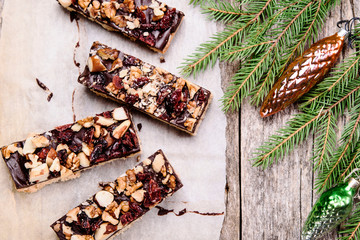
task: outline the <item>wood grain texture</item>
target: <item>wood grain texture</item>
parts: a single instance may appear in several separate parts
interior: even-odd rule
[[[259,115],[259,108],[250,105],[249,101],[245,101],[242,105],[241,112],[240,134],[241,190],[241,235],[242,239],[263,239],[270,240],[277,239],[281,240],[286,239],[301,239],[301,230],[303,225],[312,206],[318,198],[318,194],[313,190],[315,176],[313,172],[313,167],[310,161],[314,138],[309,139],[284,159],[267,170],[253,168],[249,162],[252,152],[287,121],[296,111],[294,106],[268,119],[261,119]],[[319,39],[333,34],[338,30],[336,24],[339,20],[348,19],[360,15],[359,6],[360,0],[344,0],[331,11],[322,31],[319,34]],[[352,50],[345,46],[341,59],[349,55]],[[337,233],[332,233],[322,239],[332,240],[337,238]],[[340,119],[339,124],[339,135],[343,129],[346,119]]]

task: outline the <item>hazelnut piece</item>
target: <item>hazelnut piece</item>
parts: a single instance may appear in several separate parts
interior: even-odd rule
[[[97,55],[93,55],[95,56],[89,57],[88,61],[88,65],[90,72],[99,72],[106,71],[107,69],[103,64],[101,61],[101,60]]]

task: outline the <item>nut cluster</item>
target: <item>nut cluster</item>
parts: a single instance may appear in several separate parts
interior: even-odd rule
[[[82,204],[69,211],[66,215],[52,225],[53,228],[58,235],[62,233],[66,239],[106,239],[115,232],[123,228],[143,215],[151,208],[159,203],[167,196],[171,195],[182,186],[169,163],[165,158],[161,150],[160,150],[132,169],[127,170],[125,175],[120,176],[115,182],[101,183],[102,189]],[[86,235],[75,235],[72,227],[81,228],[82,232],[86,232]]]
[[[106,94],[116,100],[120,100],[149,114],[157,118],[175,125],[188,131],[193,131],[208,103],[210,96],[210,92],[180,77],[178,77],[160,68],[151,65],[129,55],[121,54],[118,50],[110,48],[97,42],[94,42],[87,65],[91,75],[97,76],[102,73],[106,80],[100,82],[96,79],[90,84],[90,88]],[[84,76],[79,77],[84,78]]]

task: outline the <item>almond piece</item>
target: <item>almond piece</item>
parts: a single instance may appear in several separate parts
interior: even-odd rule
[[[125,109],[121,107],[119,108],[114,109],[112,115],[114,119],[119,121],[128,119],[128,117],[125,110],[123,110]]]
[[[107,225],[108,227],[109,223],[102,223],[98,229],[96,229],[95,234],[95,240],[103,240],[107,239],[107,238],[112,232],[117,230],[117,228],[115,225],[113,231],[109,232],[107,228]]]
[[[80,165],[83,167],[89,167],[90,165],[90,161],[87,156],[86,156],[84,152],[80,152],[78,155],[78,156],[80,160]]]
[[[34,146],[37,148],[45,147],[49,146],[50,142],[46,137],[42,136],[37,136],[35,137],[31,140]]]
[[[131,196],[138,202],[142,202],[144,198],[144,194],[146,191],[142,189],[138,190],[132,193]]]
[[[165,161],[162,154],[158,154],[158,156],[157,154],[152,164],[152,167],[156,173],[159,173],[160,172],[162,167],[165,163]]]
[[[51,165],[50,169],[48,169],[52,172],[60,172],[61,166],[60,167],[60,162],[58,158],[55,158]]]
[[[23,149],[23,154],[26,154],[24,155],[31,153],[33,153],[36,149],[36,148],[33,143],[32,140],[34,137],[35,136],[31,136],[27,138],[24,144]]]
[[[78,207],[75,208],[69,211],[66,215],[67,216],[66,220],[68,223],[72,223],[74,221],[78,221],[77,213],[78,214],[80,210],[80,208]]]
[[[117,225],[119,222],[119,220],[115,219],[106,211],[104,211],[102,215],[102,219],[103,221],[111,223],[113,225]]]
[[[70,6],[72,4],[72,0],[59,0],[59,2],[62,6],[66,8]]]
[[[129,120],[127,120],[123,122],[113,130],[112,134],[114,138],[119,139],[123,136],[130,126],[131,125],[131,121]]]
[[[88,65],[90,72],[99,72],[106,71],[107,69],[103,64],[101,61],[101,60],[97,55],[93,55],[95,56],[89,57],[88,61]]]
[[[72,130],[75,132],[79,132],[81,130],[82,126],[83,125],[81,125],[77,123],[75,124],[71,127],[71,131]]]
[[[44,163],[37,167],[30,170],[29,177],[30,182],[37,182],[35,181],[41,182],[47,180],[47,179],[49,175],[49,169],[46,163]]]
[[[115,123],[115,121],[111,118],[106,118],[102,116],[98,116],[96,122],[96,123],[107,127]]]
[[[102,190],[97,193],[96,192],[95,199],[101,207],[105,207],[106,208],[114,199],[114,195],[111,193],[107,191]]]

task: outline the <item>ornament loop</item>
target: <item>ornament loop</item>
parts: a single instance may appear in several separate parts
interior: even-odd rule
[[[344,29],[349,32],[349,46],[353,49],[352,41],[353,42],[355,40],[360,40],[360,38],[358,38],[354,37],[353,30],[352,32],[354,25],[355,21],[360,21],[360,19],[359,17],[355,17],[348,20],[342,20],[338,22],[337,23],[337,27]],[[344,22],[346,24],[343,26]]]

